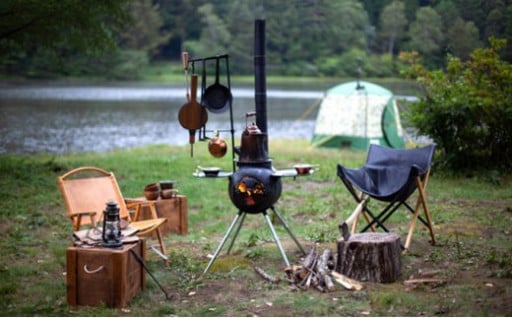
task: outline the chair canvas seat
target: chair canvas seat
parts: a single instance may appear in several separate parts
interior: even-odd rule
[[[347,178],[356,188],[372,197],[381,201],[389,202],[406,199],[415,190],[414,181],[414,177],[421,175],[420,171],[416,167],[396,166],[387,167],[385,166],[380,167],[376,166],[365,166],[364,169],[351,169],[338,165],[338,175]]]
[[[429,229],[433,243],[435,243],[432,226],[425,196],[425,190],[436,145],[431,145],[420,148],[410,149],[395,149],[371,144],[368,154],[367,161],[362,168],[348,168],[338,163],[337,174],[358,204],[362,201],[362,194],[376,200],[388,203],[385,209],[375,215],[365,203],[362,212],[369,224],[361,231],[365,231],[370,228],[374,230],[379,227],[388,232],[384,224],[387,220],[402,204],[414,215],[409,228],[409,234],[405,246],[408,250],[417,218]],[[406,201],[418,188],[419,196],[414,210]],[[419,215],[420,207],[423,207],[425,217]]]

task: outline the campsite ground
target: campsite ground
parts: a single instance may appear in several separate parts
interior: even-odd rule
[[[193,178],[191,174],[197,165],[214,161],[201,146],[197,148],[194,158],[190,158],[188,147],[153,146],[129,151],[119,151],[103,154],[81,154],[65,156],[1,156],[0,219],[2,237],[0,248],[4,256],[0,261],[0,312],[7,316],[45,315],[74,316],[160,316],[165,315],[194,316],[512,316],[512,253],[510,224],[512,220],[511,175],[491,172],[452,176],[434,169],[427,192],[435,224],[436,246],[430,245],[425,231],[418,227],[409,253],[402,257],[402,274],[397,282],[389,284],[364,283],[362,291],[349,291],[338,285],[333,292],[321,293],[315,290],[295,291],[284,281],[272,285],[253,272],[253,264],[274,275],[284,277],[283,262],[260,215],[248,216],[231,255],[222,254],[207,275],[201,276],[206,264],[236,212],[229,200],[224,179],[208,180]],[[168,300],[148,275],[146,289],[132,300],[127,308],[115,309],[100,307],[70,307],[66,305],[65,252],[70,243],[70,226],[65,216],[65,208],[54,178],[70,169],[83,165],[91,165],[114,171],[125,196],[139,196],[145,184],[164,179],[175,179],[180,192],[189,198],[188,217],[189,234],[183,235],[171,234],[165,237],[171,260],[166,268],[155,254],[148,250],[148,267],[172,298]],[[289,222],[291,228],[307,250],[317,241],[320,249],[329,248],[336,252],[337,224],[351,212],[354,204],[335,174],[335,166],[339,162],[355,167],[364,162],[365,153],[311,148],[306,141],[273,140],[270,145],[275,166],[282,169],[300,161],[319,164],[321,168],[310,177],[284,180],[283,193],[277,207]],[[301,256],[281,226],[276,227],[291,263],[300,263]],[[391,221],[393,231],[404,235],[409,219],[402,213],[398,213]],[[425,277],[434,281],[409,285],[406,280]],[[214,162],[225,169],[230,169],[229,159]]]

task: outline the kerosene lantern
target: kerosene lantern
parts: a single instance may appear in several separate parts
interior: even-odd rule
[[[103,213],[103,219],[102,242],[102,246],[110,248],[118,248],[122,246],[121,235],[121,228],[120,221],[119,210],[117,202],[113,201],[109,201],[106,203],[106,207]]]

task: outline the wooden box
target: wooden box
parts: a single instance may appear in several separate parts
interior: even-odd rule
[[[161,226],[161,232],[163,236],[170,232],[181,234],[187,234],[188,230],[187,211],[187,197],[183,195],[178,195],[174,198],[168,199],[159,199],[154,201],[156,212],[158,217],[167,218],[167,222]],[[141,218],[146,219],[150,217],[149,205],[144,205],[141,209]]]
[[[145,287],[145,272],[143,267],[130,250],[133,250],[145,262],[145,245],[143,239],[138,242],[133,244],[124,244],[121,249],[68,247],[66,255],[67,277],[67,298],[68,304],[73,306],[82,305],[97,306],[103,304],[110,307],[115,307],[119,308],[126,307],[129,301],[140,291]]]

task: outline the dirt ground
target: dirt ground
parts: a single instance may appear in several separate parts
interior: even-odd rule
[[[199,308],[203,308],[205,316],[338,316],[342,315],[357,316],[512,316],[512,258],[510,245],[503,247],[503,242],[510,239],[511,233],[489,224],[479,224],[463,218],[435,226],[437,245],[429,245],[427,233],[416,234],[410,251],[402,256],[402,273],[398,281],[388,284],[363,282],[364,288],[360,291],[350,291],[337,284],[333,291],[322,293],[312,288],[306,291],[293,289],[286,280],[276,284],[265,281],[251,269],[254,264],[274,275],[285,279],[284,266],[272,241],[258,246],[269,253],[251,259],[242,247],[229,255],[221,254],[207,276],[203,277],[198,284],[188,288],[186,292],[175,292],[171,304],[179,316],[191,311],[197,316]],[[504,213],[512,218],[511,202],[497,202],[485,201],[477,202],[451,201],[442,203],[447,206],[462,206],[468,209],[484,209],[498,213]],[[181,242],[180,249],[187,255],[195,255],[195,260],[201,264],[207,264],[206,251],[197,244],[185,244]],[[281,238],[286,251],[297,251],[296,247],[288,236]],[[303,256],[298,252],[291,252],[289,258],[291,263],[298,264]],[[319,249],[328,248],[336,252],[336,243],[320,243]],[[309,250],[311,242],[303,242],[304,249]],[[418,283],[408,283],[412,279],[425,279]]]

